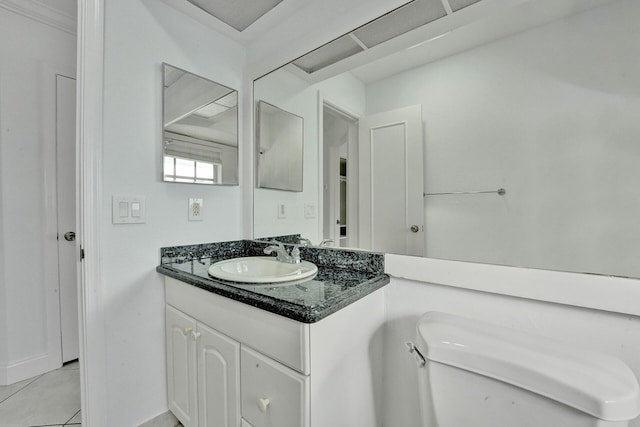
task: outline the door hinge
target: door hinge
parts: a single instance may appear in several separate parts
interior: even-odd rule
[[[83,248],[81,246],[80,249],[80,261],[84,260],[85,256],[85,252]]]

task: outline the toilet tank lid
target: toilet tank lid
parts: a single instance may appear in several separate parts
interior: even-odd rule
[[[565,404],[605,421],[621,421],[630,420],[640,415],[640,394],[638,382],[630,368],[623,362],[615,357],[575,347],[556,340],[442,312],[427,312],[417,322],[417,348],[426,359],[469,371],[516,386]]]

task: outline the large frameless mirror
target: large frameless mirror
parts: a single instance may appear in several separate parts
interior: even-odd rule
[[[166,182],[189,183],[215,185],[238,185],[238,95],[237,91],[179,68],[163,63],[163,164],[162,179]]]
[[[526,0],[508,3],[482,0],[415,0],[305,55],[255,81],[253,96],[305,118],[304,192],[291,194],[256,189],[254,196],[254,237],[299,233],[315,243],[332,238],[333,245],[444,259],[640,278],[640,200],[633,184],[640,181],[640,58],[636,41],[640,39],[640,2],[629,0]]]

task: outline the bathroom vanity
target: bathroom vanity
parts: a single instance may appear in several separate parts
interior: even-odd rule
[[[166,248],[162,250],[162,263],[156,270],[165,275],[167,366],[169,408],[185,426],[301,427],[358,426],[367,427],[381,425],[382,337],[384,318],[382,287],[390,281],[383,271],[382,254],[315,248],[301,248],[302,257],[319,266],[316,278],[299,283],[274,285],[243,284],[214,279],[208,275],[209,266],[220,259],[260,255],[267,243],[252,241],[238,241],[215,244]]]

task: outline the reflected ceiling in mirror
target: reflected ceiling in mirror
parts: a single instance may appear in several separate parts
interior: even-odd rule
[[[166,182],[188,183],[218,185],[238,185],[238,95],[237,91],[189,72],[167,64],[163,64],[163,170],[162,179]]]
[[[298,233],[315,243],[331,237],[336,245],[399,253],[397,241],[386,250],[373,225],[389,224],[399,229],[385,236],[402,242],[420,235],[426,257],[494,264],[640,278],[640,229],[637,225],[640,203],[632,184],[640,181],[640,62],[635,41],[640,39],[640,2],[628,0],[531,0],[500,2],[482,0],[376,46],[308,73],[291,63],[255,81],[255,97],[276,104],[304,118],[306,151],[314,154],[304,158],[305,188],[302,194],[284,196],[257,191],[254,196],[255,237]],[[418,105],[420,109],[423,179],[406,178],[406,182],[421,186],[422,218],[411,222],[401,214],[371,213],[376,186],[399,188],[397,167],[414,161],[402,132],[391,132],[400,119],[389,120],[388,126],[374,127],[371,120]],[[373,129],[384,130],[377,141],[388,144],[380,157],[365,144]],[[399,192],[380,201],[396,207],[410,202]],[[286,204],[287,218],[277,218],[278,206]]]

